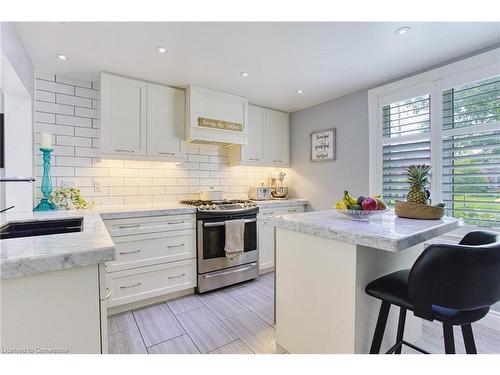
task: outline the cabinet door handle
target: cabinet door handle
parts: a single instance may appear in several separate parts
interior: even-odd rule
[[[131,225],[126,225],[118,226],[119,229],[123,229],[136,228],[142,226],[139,224],[135,224]]]
[[[115,149],[115,152],[121,152],[132,153],[136,152],[133,150],[119,149]]]
[[[262,215],[272,215],[275,213],[273,212],[263,212]]]
[[[120,286],[120,289],[125,289],[138,287],[142,285],[141,281],[140,283],[139,281],[138,283],[130,285],[124,286]]]
[[[254,161],[260,161],[260,159],[258,158],[249,158],[249,160]]]
[[[273,160],[273,162],[277,162],[281,163],[284,161],[280,160]]]
[[[185,222],[184,220],[179,220],[181,221],[175,221],[167,222],[168,225],[175,224],[181,224]]]
[[[186,275],[187,274],[183,273],[182,274],[175,276],[169,276],[168,278],[169,280],[174,279],[180,278]]]
[[[175,153],[173,152],[158,152],[158,154],[165,155],[175,155]]]
[[[182,244],[172,245],[167,245],[167,248],[175,248],[182,247],[186,244],[183,243]]]
[[[119,255],[123,255],[132,254],[138,253],[142,251],[141,249],[137,249],[139,250],[135,250],[126,252],[119,252]]]
[[[288,212],[297,212],[297,209],[289,209]]]
[[[105,298],[105,299],[109,299],[110,298],[112,294],[112,290],[110,288],[106,287],[106,291],[107,291]]]

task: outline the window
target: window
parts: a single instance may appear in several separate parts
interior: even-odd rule
[[[370,123],[370,194],[381,193],[389,205],[394,205],[395,200],[405,200],[409,188],[405,171],[410,164],[431,164],[430,187],[432,203],[445,202],[447,215],[463,219],[466,224],[500,228],[500,66],[497,49],[474,57],[374,89],[369,91]]]
[[[446,204],[449,215],[464,219],[465,223],[485,226],[496,225],[500,224],[500,130],[499,126],[485,127],[485,124],[492,125],[500,125],[500,75],[492,78],[483,80],[449,89],[443,92],[443,133],[442,157],[443,175],[443,200]]]
[[[383,175],[382,194],[386,202],[392,206],[396,200],[404,200],[408,191],[408,185],[406,181],[405,169],[412,164],[430,164],[430,97],[428,94],[385,105],[382,109],[383,143]]]

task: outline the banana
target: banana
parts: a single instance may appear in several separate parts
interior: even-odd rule
[[[347,206],[343,200],[339,200],[341,201],[336,202],[336,208],[339,209],[347,209]]]
[[[346,205],[346,206],[350,204],[355,205],[357,204],[357,199],[350,197],[348,191],[344,191],[344,198],[343,200]]]

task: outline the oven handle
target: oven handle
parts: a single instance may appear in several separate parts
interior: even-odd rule
[[[207,278],[208,278],[231,274],[235,273],[242,272],[249,270],[256,267],[257,263],[255,262],[250,264],[246,267],[236,269],[227,271],[212,273],[205,275],[202,276],[206,279]]]
[[[204,227],[210,227],[221,226],[225,226],[225,222],[223,221],[219,222],[208,222],[203,224]],[[258,220],[255,218],[251,219],[247,219],[245,220],[245,224],[248,223],[256,222]]]

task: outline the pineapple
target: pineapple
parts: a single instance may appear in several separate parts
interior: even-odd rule
[[[411,165],[407,168],[406,173],[408,177],[408,182],[410,185],[410,190],[407,196],[407,202],[425,204],[429,196],[429,192],[425,189],[428,182],[428,177],[431,166],[423,164],[424,165]]]

